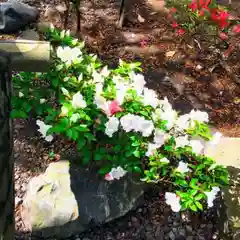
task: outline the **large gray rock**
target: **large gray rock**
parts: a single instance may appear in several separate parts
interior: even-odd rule
[[[26,4],[17,1],[11,0],[11,1],[0,3],[0,33],[14,33],[19,30],[31,23],[36,21],[39,15],[38,10],[33,7],[31,7]]]
[[[215,159],[218,163],[223,165],[227,167],[229,171],[230,175],[230,183],[229,187],[223,189],[224,191],[224,202],[226,207],[225,211],[227,218],[225,222],[223,217],[221,217],[221,222],[218,223],[222,225],[218,229],[223,230],[225,226],[229,225],[232,233],[234,234],[233,240],[240,240],[240,149],[240,138],[235,138],[223,137],[217,146],[209,146],[206,150],[205,154]],[[225,230],[225,234],[229,234],[226,232]]]
[[[73,234],[77,234],[94,226],[108,222],[124,215],[131,210],[135,209],[138,205],[143,203],[143,196],[145,185],[129,176],[126,176],[118,181],[108,182],[99,177],[96,171],[89,172],[76,166],[72,166],[68,161],[59,161],[61,162],[51,163],[45,173],[32,179],[29,183],[27,191],[24,200],[22,210],[22,217],[25,224],[31,231],[38,235],[43,237],[54,236],[61,238],[67,237]]]

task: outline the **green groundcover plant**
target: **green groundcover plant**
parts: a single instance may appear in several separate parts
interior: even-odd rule
[[[184,115],[179,115],[172,107],[167,98],[160,100],[155,91],[147,88],[144,77],[141,73],[140,63],[127,63],[121,60],[117,69],[109,69],[101,64],[96,55],[88,54],[84,48],[84,43],[72,38],[67,31],[60,32],[52,27],[47,33],[47,38],[52,44],[52,63],[51,70],[47,73],[20,73],[13,77],[14,90],[15,94],[12,98],[13,109],[12,118],[28,118],[30,114],[37,119],[37,124],[42,137],[51,143],[56,135],[64,136],[75,143],[81,155],[82,164],[95,163],[99,168],[99,174],[107,181],[113,181],[119,179],[128,173],[138,175],[140,180],[149,183],[159,184],[164,183],[169,184],[171,191],[165,193],[166,203],[176,212],[188,209],[195,211],[201,211],[213,206],[213,202],[220,191],[221,186],[228,184],[228,172],[226,168],[217,164],[213,159],[204,155],[204,149],[208,144],[216,145],[221,137],[221,133],[217,133],[212,136],[207,124],[209,120],[207,113],[196,110]]]

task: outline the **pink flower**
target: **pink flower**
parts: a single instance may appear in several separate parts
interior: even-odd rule
[[[233,32],[236,33],[240,33],[240,24],[236,24],[238,25],[235,25],[232,29]]]
[[[170,25],[174,28],[176,28],[180,25],[176,22],[174,22]]]
[[[223,32],[219,32],[219,34],[218,34],[221,39],[224,40],[228,39],[228,35],[227,34]]]
[[[123,111],[123,110],[119,104],[118,101],[115,100],[113,101],[109,104],[109,107],[110,115],[114,115],[115,113]]]
[[[109,181],[113,181],[114,180],[113,176],[109,173],[107,173],[104,178],[105,180]]]
[[[184,35],[185,31],[184,29],[180,29],[176,31],[177,35],[181,36]]]
[[[141,40],[140,42],[140,46],[143,47],[149,46],[148,45],[148,44],[147,40]]]

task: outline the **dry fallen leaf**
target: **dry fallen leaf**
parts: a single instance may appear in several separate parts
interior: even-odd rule
[[[174,51],[170,51],[166,52],[165,56],[166,54],[166,57],[173,57],[174,56],[176,52]]]
[[[139,13],[138,15],[138,21],[141,23],[145,22],[145,20]]]
[[[238,105],[239,103],[240,105],[240,98],[234,98],[234,103]]]

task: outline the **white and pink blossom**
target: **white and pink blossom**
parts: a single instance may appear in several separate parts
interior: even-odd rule
[[[113,181],[115,179],[119,180],[121,178],[125,175],[126,175],[127,171],[126,171],[120,166],[116,167],[118,168],[112,168],[110,172],[105,175],[105,180],[109,181]]]
[[[169,204],[173,212],[179,212],[181,210],[180,199],[175,193],[167,192],[165,194],[166,203],[168,206]]]

